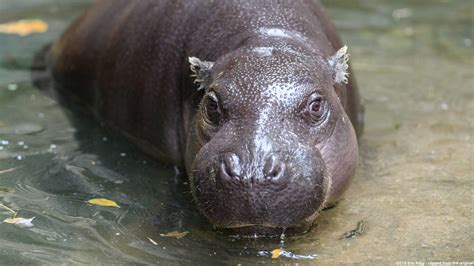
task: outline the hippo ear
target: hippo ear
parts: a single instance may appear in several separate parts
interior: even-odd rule
[[[199,58],[195,57],[189,57],[190,68],[193,73],[190,77],[195,77],[194,82],[195,83],[199,84],[198,91],[199,91],[205,88],[206,84],[210,77],[211,70],[214,64],[213,62],[205,61],[201,61]]]
[[[348,69],[348,65],[349,55],[347,52],[347,46],[343,46],[345,47],[340,48],[335,54],[328,59],[329,64],[333,74],[333,78],[336,83],[342,83],[347,84],[348,82],[348,75],[349,77]]]

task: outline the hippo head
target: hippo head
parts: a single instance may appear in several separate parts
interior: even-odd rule
[[[345,46],[331,57],[287,47],[259,47],[238,50],[220,58],[215,62],[202,61],[194,57],[189,60],[200,90],[204,92],[188,140],[186,163],[193,195],[201,211],[216,227],[229,229],[241,235],[280,235],[284,229],[288,233],[305,232],[311,225],[321,209],[341,194],[354,174],[357,161],[357,143],[353,127],[335,90],[337,83],[346,83],[347,58]]]

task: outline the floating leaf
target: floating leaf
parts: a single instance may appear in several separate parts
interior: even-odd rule
[[[173,232],[169,232],[164,234],[160,234],[160,236],[165,237],[173,237],[179,239],[184,237],[190,232],[186,231],[182,232],[178,231],[171,231]]]
[[[8,187],[4,186],[0,186],[0,192],[9,193],[13,193],[15,192],[15,188]]]
[[[289,251],[287,251],[282,247],[275,249],[272,251],[259,251],[257,256],[270,257],[273,259],[276,259],[281,257],[290,259],[303,260],[311,260],[315,259],[318,255],[314,254],[315,255],[299,255]]]
[[[364,220],[360,220],[359,222],[358,220],[357,228],[356,228],[345,233],[339,238],[341,239],[348,238],[352,238],[357,237],[365,233],[365,232],[367,228],[367,222]]]
[[[272,254],[271,258],[274,259],[279,258],[283,252],[283,249],[279,248],[272,250],[271,253]]]
[[[25,36],[29,35],[33,33],[41,33],[47,31],[48,27],[47,23],[41,20],[36,19],[34,20],[19,20],[19,21],[2,24],[0,24],[0,33],[16,34],[21,36]]]
[[[87,203],[94,205],[104,206],[109,207],[113,207],[120,208],[120,206],[115,202],[111,200],[103,198],[95,198],[87,201]]]
[[[34,226],[32,222],[33,219],[35,219],[35,217],[29,218],[22,218],[18,217],[16,218],[8,218],[3,221],[3,222],[16,225],[17,227],[24,228],[29,228]]]

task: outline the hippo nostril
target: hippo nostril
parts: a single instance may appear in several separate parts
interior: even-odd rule
[[[264,175],[266,179],[271,179],[276,180],[280,178],[283,174],[285,169],[285,165],[284,162],[282,162],[278,156],[272,155],[267,160],[264,167]]]
[[[228,154],[223,157],[221,163],[220,168],[222,177],[229,179],[239,178],[239,177],[241,173],[240,161],[237,155],[232,153],[233,154]]]

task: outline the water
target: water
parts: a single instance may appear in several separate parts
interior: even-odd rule
[[[89,119],[71,113],[40,93],[31,86],[29,69],[34,52],[60,34],[67,25],[91,1],[15,0],[0,0],[0,23],[38,17],[49,24],[48,32],[21,37],[14,35],[0,34],[0,203],[19,211],[18,216],[28,218],[35,216],[34,228],[22,229],[10,224],[0,224],[0,264],[117,263],[215,264],[224,263],[230,264],[263,262],[334,263],[379,263],[412,261],[474,261],[473,197],[474,57],[474,7],[472,1],[422,0],[392,1],[388,0],[326,1],[329,12],[350,50],[354,71],[364,99],[367,112],[366,128],[360,144],[361,159],[357,177],[343,199],[336,207],[323,212],[311,231],[305,235],[285,238],[285,250],[292,254],[302,255],[296,259],[259,256],[280,247],[279,239],[236,239],[217,232],[196,212],[186,185],[173,167],[160,165],[120,138],[103,130]],[[112,199],[121,205],[121,209],[87,205],[86,200],[99,197]],[[352,238],[341,238],[345,233],[358,227],[359,221],[364,221],[364,231]],[[159,235],[176,230],[190,232],[183,238],[167,238]],[[9,211],[0,208],[0,221],[10,217]],[[305,256],[313,256],[313,260],[304,260]]]

